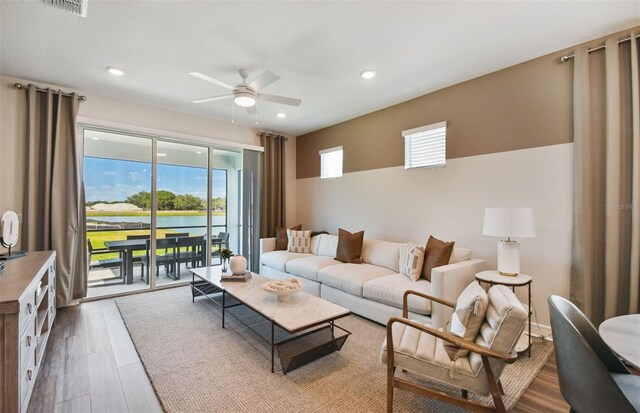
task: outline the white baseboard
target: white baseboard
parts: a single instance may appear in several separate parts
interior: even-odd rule
[[[532,322],[531,325],[531,336],[539,338],[542,337],[549,341],[553,341],[551,327],[549,326]],[[528,327],[525,328],[525,334],[529,333],[528,332]]]

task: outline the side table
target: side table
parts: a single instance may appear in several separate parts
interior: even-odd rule
[[[522,336],[516,345],[516,351],[521,352],[528,351],[528,356],[531,357],[531,346],[532,342],[531,333],[531,318],[532,314],[531,301],[531,289],[532,277],[524,274],[519,274],[516,276],[504,276],[494,269],[480,272],[475,275],[475,279],[479,282],[489,284],[490,286],[497,285],[503,285],[509,287],[511,287],[514,292],[516,287],[522,287],[526,286],[528,289],[528,339],[524,340]]]

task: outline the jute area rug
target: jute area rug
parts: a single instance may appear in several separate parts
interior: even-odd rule
[[[202,296],[192,303],[190,288],[186,287],[120,298],[116,302],[151,382],[165,411],[172,412],[384,412],[386,407],[386,366],[379,362],[379,353],[385,334],[383,326],[354,315],[340,320],[337,324],[353,332],[341,350],[283,375],[276,357],[276,373],[270,373],[270,347],[252,331],[227,314],[226,330],[221,328],[221,309]],[[535,343],[531,358],[523,357],[505,369],[501,380],[507,395],[503,398],[508,409],[514,406],[551,354],[551,343]],[[460,412],[458,408],[396,389],[394,400],[394,412]],[[229,310],[267,337],[270,326],[248,308],[241,306]],[[436,382],[428,382],[430,386],[458,394],[455,390]],[[489,405],[491,399],[469,395]],[[419,379],[416,375],[409,373],[398,373],[412,379]]]

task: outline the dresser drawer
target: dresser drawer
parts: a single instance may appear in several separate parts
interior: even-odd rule
[[[35,318],[36,308],[36,285],[24,294],[20,302],[19,323],[19,331],[23,333],[28,324],[31,322],[31,318]]]
[[[21,404],[25,402],[25,398],[28,394],[29,390],[35,381],[36,376],[35,367],[35,346],[33,351],[29,352],[27,363],[26,363],[21,371],[22,375],[20,379],[20,398]]]
[[[20,348],[19,352],[20,356],[20,362],[19,366],[24,366],[28,356],[36,345],[36,317],[31,317],[27,327],[21,338],[20,343]]]

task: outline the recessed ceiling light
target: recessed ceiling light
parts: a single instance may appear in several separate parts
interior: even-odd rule
[[[196,154],[201,154],[204,152],[200,151],[196,151]]]
[[[373,69],[368,69],[361,72],[360,75],[363,79],[369,79],[373,78],[376,74],[376,71]]]
[[[118,76],[122,76],[124,75],[124,71],[116,67],[110,66],[106,67],[107,71],[113,75]]]
[[[161,152],[157,153],[157,156],[160,157],[165,157],[168,155],[165,153],[159,153]]]
[[[276,116],[279,118],[284,118],[286,117],[286,113],[282,112],[278,112],[277,114],[276,112]]]
[[[91,139],[97,141],[101,139],[97,137],[92,137]]]

